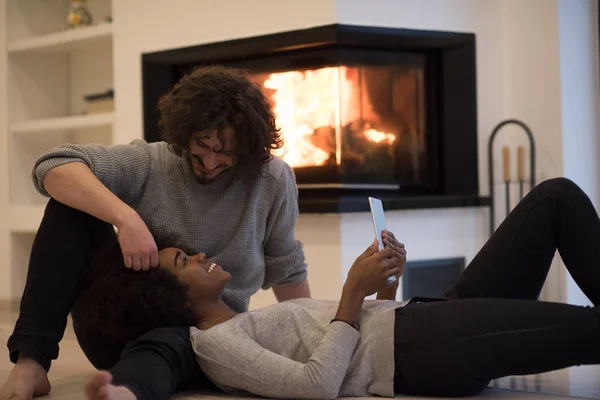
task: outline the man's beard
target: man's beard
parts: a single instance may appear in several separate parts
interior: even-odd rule
[[[226,168],[217,175],[211,178],[203,176],[199,176],[195,174],[195,170],[193,162],[193,155],[187,156],[189,168],[192,172],[198,183],[204,185],[208,185],[217,181],[221,179],[229,173],[230,168]]]

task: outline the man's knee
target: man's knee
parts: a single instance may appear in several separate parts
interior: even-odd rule
[[[121,356],[137,354],[141,352],[152,352],[158,354],[162,357],[169,359],[186,358],[190,357],[194,358],[193,351],[190,339],[189,327],[182,326],[180,327],[163,327],[152,330],[127,344]]]
[[[73,208],[61,203],[55,199],[51,198],[48,202],[45,209],[43,218],[41,228],[62,229],[67,225],[71,231],[95,228],[101,221],[94,217],[82,211]]]
[[[72,218],[76,218],[78,217],[83,218],[88,215],[88,214],[68,206],[58,201],[51,197],[46,206],[45,210],[45,214],[55,215],[59,215],[63,217]]]

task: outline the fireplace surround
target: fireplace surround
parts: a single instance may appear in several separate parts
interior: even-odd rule
[[[156,102],[184,74],[196,66],[217,64],[247,69],[255,82],[260,85],[271,101],[286,144],[280,156],[294,168],[299,188],[300,212],[347,212],[368,210],[367,195],[382,198],[385,209],[488,205],[488,198],[479,196],[478,182],[475,35],[468,33],[426,31],[333,24],[325,26],[143,54],[142,58],[144,135],[149,142],[160,140]]]

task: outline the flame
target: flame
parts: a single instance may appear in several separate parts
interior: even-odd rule
[[[368,129],[365,133],[366,137],[370,140],[376,143],[381,143],[379,142],[385,141],[389,144],[391,144],[395,141],[396,137],[395,135],[388,133],[378,131],[374,129]]]
[[[315,70],[299,71],[291,71],[279,73],[271,73],[264,82],[264,87],[272,91],[273,110],[276,116],[276,121],[281,130],[285,145],[283,149],[275,154],[294,167],[323,165],[334,156],[338,165],[341,161],[341,127],[354,119],[350,107],[354,87],[352,81],[346,77],[347,67],[328,67]],[[392,134],[369,129],[364,132],[366,138],[375,143],[385,142],[392,144],[396,137]],[[332,128],[321,137],[314,135],[317,128]],[[328,136],[331,132],[334,136]]]

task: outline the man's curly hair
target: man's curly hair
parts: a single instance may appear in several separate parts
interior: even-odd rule
[[[159,267],[148,271],[134,271],[125,267],[119,247],[106,248],[92,258],[90,269],[91,273],[86,280],[87,281],[76,302],[73,313],[79,332],[92,334],[116,342],[127,343],[156,328],[168,326],[192,326],[194,322],[189,306],[190,302],[187,293],[187,287],[179,281],[175,275],[168,271]]]
[[[161,116],[159,123],[164,138],[172,152],[179,156],[187,156],[189,151],[188,144],[192,133],[206,130],[220,132],[227,127],[233,128],[236,142],[235,157],[236,163],[235,167],[242,177],[251,181],[259,176],[263,165],[270,160],[272,151],[283,147],[280,130],[276,125],[275,116],[268,100],[257,84],[252,82],[245,71],[219,66],[198,68],[182,77],[167,94],[160,98],[158,105]]]

